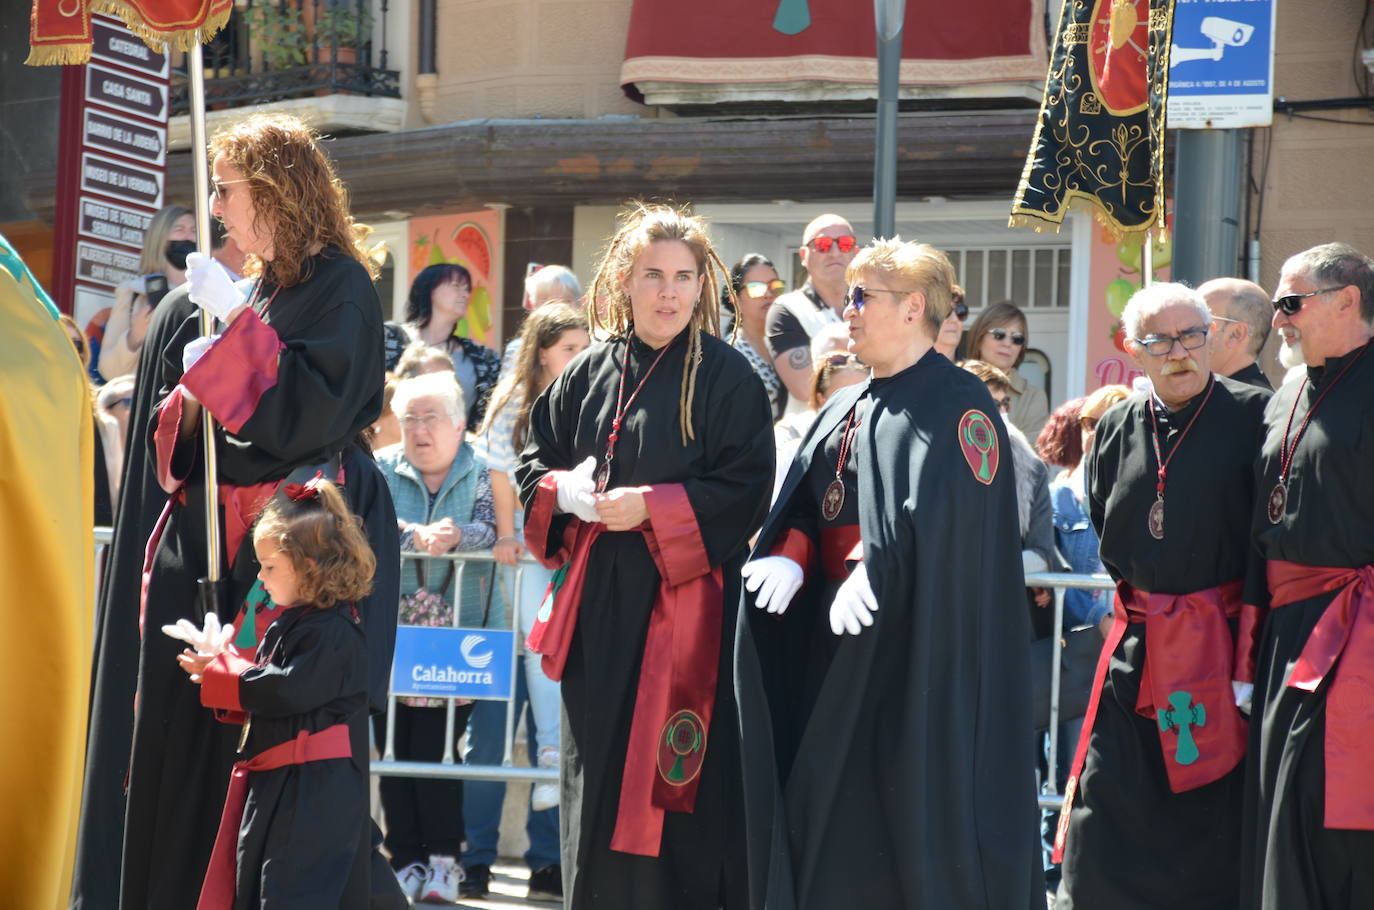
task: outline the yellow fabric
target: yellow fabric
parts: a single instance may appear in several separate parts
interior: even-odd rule
[[[84,760],[94,597],[93,490],[93,421],[89,389],[79,358],[67,335],[27,282],[21,283],[10,269],[0,267],[0,589],[3,593],[3,655],[0,660],[0,796],[0,908],[66,908],[70,888]]]

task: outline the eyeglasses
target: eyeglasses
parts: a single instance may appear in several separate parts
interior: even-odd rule
[[[1319,290],[1304,294],[1292,294],[1273,299],[1271,303],[1275,311],[1280,311],[1289,316],[1296,314],[1302,309],[1304,299],[1344,289],[1348,284]]]
[[[875,293],[885,293],[903,296],[910,292],[897,290],[874,288],[866,288],[862,286],[855,286],[846,293],[844,300],[845,306],[852,305],[857,311],[862,311],[866,303],[867,295]]]
[[[857,247],[857,238],[853,235],[844,235],[833,237],[821,235],[807,242],[807,246],[818,253],[828,253],[833,247],[837,247],[841,253],[850,253]]]
[[[1095,431],[1099,418],[1095,417],[1080,417],[1080,425],[1083,431],[1091,432]]]
[[[1004,328],[998,327],[990,330],[989,333],[994,339],[1000,342],[1009,339],[1012,345],[1019,347],[1024,345],[1026,341],[1026,335],[1022,332],[1009,332]]]
[[[222,202],[226,199],[228,194],[224,187],[229,185],[246,182],[249,182],[250,178],[242,178],[238,179],[221,181],[211,179],[212,191],[215,198]]]
[[[1142,346],[1148,354],[1158,357],[1167,355],[1172,351],[1176,343],[1181,345],[1184,350],[1196,350],[1204,345],[1210,330],[1203,328],[1186,331],[1177,336],[1161,335],[1154,335],[1143,338],[1134,339],[1136,343]]]
[[[782,293],[785,289],[785,282],[780,279],[775,279],[768,282],[758,281],[746,282],[743,287],[745,294],[752,298],[760,298],[770,293],[774,295]]]
[[[414,429],[421,426],[427,430],[431,430],[443,420],[445,419],[445,415],[435,414],[431,414],[423,416],[406,415],[399,418],[399,423],[403,429]]]
[[[1006,413],[1010,411],[1011,405],[1010,399],[1007,397],[994,397],[994,401],[1001,412]]]
[[[833,352],[825,357],[823,362],[826,366],[834,368],[849,366],[864,369],[868,368],[853,353]]]
[[[966,321],[969,314],[969,307],[965,304],[961,302],[952,304],[952,315],[961,322]]]

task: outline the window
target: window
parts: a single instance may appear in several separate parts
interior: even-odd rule
[[[995,248],[987,249],[950,247],[946,249],[971,309],[978,310],[992,303],[1009,299],[1026,310],[1068,309],[1071,249],[1067,245],[1062,247]]]

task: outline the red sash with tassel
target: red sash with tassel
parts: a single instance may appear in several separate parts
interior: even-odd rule
[[[1326,698],[1324,755],[1325,765],[1324,828],[1374,830],[1374,788],[1369,779],[1369,757],[1374,751],[1374,722],[1371,718],[1369,693],[1374,691],[1374,584],[1374,566],[1351,568],[1313,566],[1270,559],[1266,565],[1272,608],[1279,608],[1332,591],[1338,592],[1317,621],[1289,675],[1286,686],[1313,693],[1331,676]]]
[[[1062,862],[1070,816],[1111,658],[1130,623],[1145,623],[1146,649],[1135,711],[1156,721],[1171,792],[1180,793],[1216,781],[1236,767],[1246,752],[1246,724],[1235,705],[1231,682],[1235,645],[1226,620],[1240,615],[1242,582],[1236,581],[1184,595],[1152,594],[1119,582],[1114,600],[1114,621],[1099,656],[1092,691],[1064,795],[1051,859]]]
[[[612,850],[646,856],[659,856],[665,811],[693,812],[715,701],[723,617],[723,578],[721,570],[710,566],[688,498],[680,483],[641,488],[651,520],[640,528],[662,579],[649,622],[631,726],[615,828],[610,845]],[[577,622],[592,544],[607,528],[572,518],[556,551],[546,556],[559,472],[549,472],[541,481],[525,525],[528,549],[550,568],[567,567],[561,583],[547,597],[526,644],[542,656],[542,666],[551,679],[561,680]]]
[[[352,748],[348,727],[344,724],[336,724],[316,733],[302,731],[294,738],[270,748],[252,758],[234,763],[224,809],[196,910],[232,910],[236,894],[237,846],[247,794],[249,772],[264,771],[307,762],[352,757]]]

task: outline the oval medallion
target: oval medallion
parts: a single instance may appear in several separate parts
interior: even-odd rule
[[[1287,488],[1285,483],[1281,481],[1274,486],[1269,496],[1267,504],[1267,516],[1272,524],[1278,524],[1282,519],[1286,509],[1287,493]]]
[[[597,493],[603,493],[607,488],[610,477],[610,461],[605,461],[597,471],[595,475],[595,488]]]
[[[1148,527],[1150,535],[1158,540],[1162,540],[1164,536],[1164,503],[1162,499],[1157,499],[1150,509],[1148,515]]]
[[[822,515],[826,521],[833,521],[838,517],[843,506],[845,495],[842,481],[835,479],[827,486],[822,499],[821,508]]]

